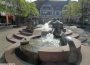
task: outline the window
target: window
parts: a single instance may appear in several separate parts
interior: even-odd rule
[[[51,7],[46,6],[48,7],[43,7],[43,9],[47,10],[51,10]]]
[[[52,10],[52,6],[50,5],[46,5],[44,4],[41,8],[41,10]]]
[[[46,11],[41,11],[41,15],[52,15],[52,11],[50,11],[44,10]]]

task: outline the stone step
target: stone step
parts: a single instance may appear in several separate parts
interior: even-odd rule
[[[71,33],[73,34],[69,36],[77,39],[79,38],[79,34],[75,33]]]
[[[7,34],[6,38],[9,42],[13,43],[20,42],[20,40],[15,38],[14,38],[12,34],[8,35]]]
[[[22,30],[18,31],[20,32],[20,34],[27,36],[31,36],[33,34]]]
[[[15,52],[15,48],[13,48],[9,49],[9,50],[5,52],[5,59],[7,63],[15,63],[15,65],[33,65],[31,64],[30,64],[22,60],[16,56]],[[15,45],[15,47],[16,47],[16,46]]]
[[[13,34],[13,37],[20,40],[24,38],[20,36],[16,33],[17,34]]]
[[[17,34],[13,34],[13,38],[14,37],[21,40],[21,39],[29,37],[24,35],[23,35],[19,33],[15,33]]]

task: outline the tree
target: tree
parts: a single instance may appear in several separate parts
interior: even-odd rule
[[[79,0],[80,5],[82,12],[81,10],[82,15],[81,16],[81,20],[82,24],[87,23],[86,19],[87,21],[89,19],[88,16],[89,18],[88,13],[90,11],[90,7],[87,5],[90,5],[90,0]]]
[[[35,3],[33,2],[30,3],[25,1],[26,0],[19,0],[18,3],[18,8],[19,10],[18,11],[21,15],[25,17],[30,16],[35,16],[39,15],[39,12],[37,8]]]
[[[0,0],[0,12],[2,12],[6,13],[6,17],[7,25],[9,21],[8,18],[8,14],[14,15],[15,17],[15,21],[14,19],[15,23],[13,24],[17,24],[17,25],[22,22],[24,22],[25,19],[35,16],[38,16],[39,14],[39,12],[37,8],[35,3],[33,2],[30,3],[25,1],[26,0]]]
[[[74,1],[70,1],[67,5],[65,5],[62,11],[62,16],[67,19],[69,19],[69,22],[71,22],[71,18],[72,19],[80,15],[80,11],[81,12],[79,3]]]
[[[33,3],[29,3],[24,0],[0,0],[0,11],[3,12],[15,14],[17,14],[25,17],[29,15],[30,14],[34,16],[40,15],[39,14],[39,13],[37,8],[34,2]]]
[[[37,8],[35,3],[34,2],[30,3],[27,2],[28,15],[28,17],[37,16],[39,15],[39,12]]]

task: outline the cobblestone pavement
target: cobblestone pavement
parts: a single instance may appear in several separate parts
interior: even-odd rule
[[[7,47],[11,45],[11,43],[10,43],[6,40],[6,36],[9,34],[17,33],[19,29],[22,29],[20,28],[9,28],[11,29],[4,28],[6,29],[1,29],[0,32],[0,61],[1,63],[1,58],[6,49],[7,48],[9,48]]]

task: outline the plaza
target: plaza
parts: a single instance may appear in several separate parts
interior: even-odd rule
[[[70,0],[65,1],[43,0],[37,0],[33,2],[28,2],[23,0],[23,2],[20,0],[14,1],[7,0],[9,1],[4,0],[6,1],[0,1],[0,18],[1,16],[0,21],[0,64],[7,63],[9,63],[17,65],[89,65],[90,63],[90,50],[89,52],[90,46],[90,30],[89,9],[89,1],[81,1],[83,0],[77,1],[68,1]],[[88,2],[88,5],[85,4]],[[21,6],[24,5],[26,6]],[[87,9],[85,8],[88,7]],[[81,6],[82,5],[84,6]],[[84,10],[86,11],[83,11]]]
[[[21,28],[11,28],[7,30],[7,29],[2,29],[2,30],[0,30],[1,35],[0,35],[1,44],[0,44],[0,57],[1,57],[0,62],[4,62],[4,59],[2,57],[5,51],[7,50],[8,47],[12,46],[13,44],[11,44],[11,42],[9,42],[6,40],[6,36],[10,34],[13,34],[16,33],[23,28],[22,27]],[[78,32],[78,34],[83,35],[83,34],[86,34],[86,32],[84,31],[84,29],[81,29],[80,28],[76,30],[76,31],[74,27],[76,26],[73,26],[71,27],[70,26],[68,27],[68,26],[65,26],[70,29],[71,28],[73,30],[73,28],[74,28],[74,31],[75,33]],[[89,43],[81,43],[86,46],[87,48],[89,48]],[[89,35],[90,33],[88,32],[88,35],[85,36],[88,38],[88,41],[90,38]],[[88,50],[85,53],[88,53],[89,51]],[[88,56],[84,54],[85,57]],[[87,62],[87,60],[84,60],[84,62],[86,61]],[[80,31],[78,32],[78,30]],[[24,28],[24,27],[23,27]],[[72,28],[73,27],[73,28]],[[85,49],[84,49],[85,50]],[[83,52],[84,53],[84,52]]]

